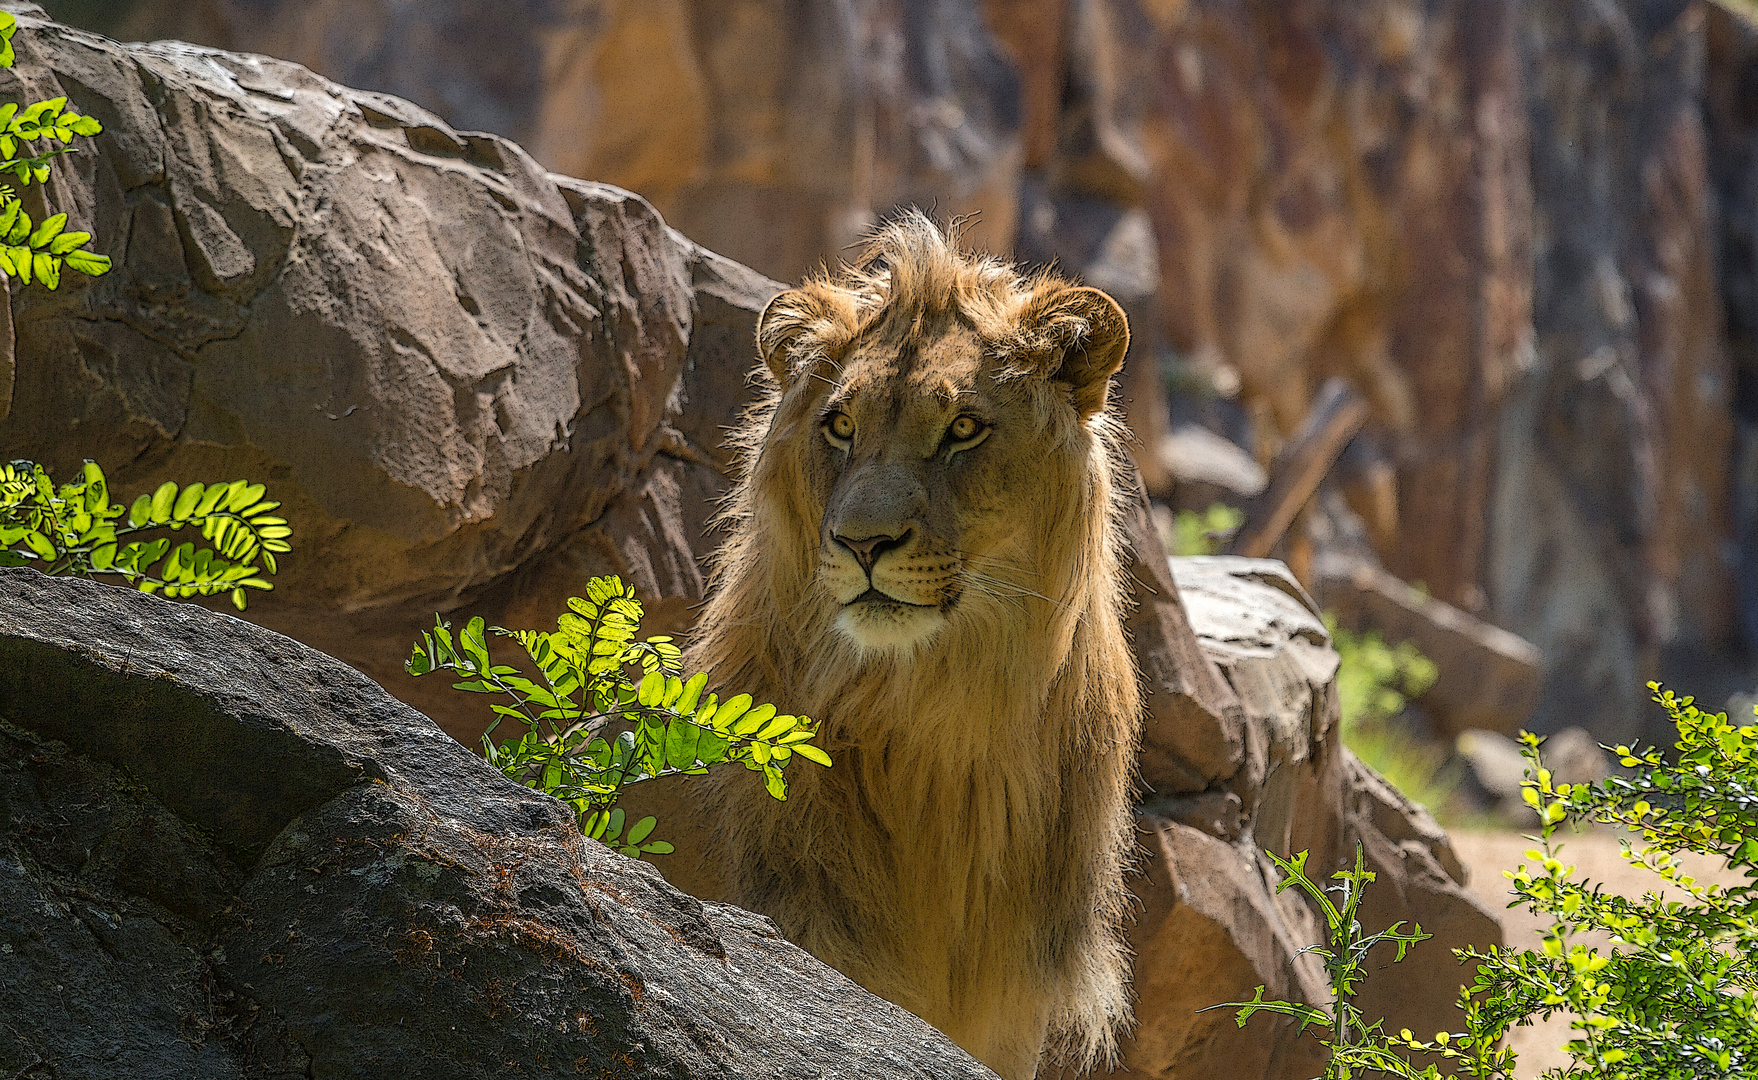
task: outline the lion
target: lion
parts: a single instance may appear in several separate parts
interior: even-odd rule
[[[716,772],[698,781],[696,811],[724,875],[723,898],[771,917],[789,938],[876,994],[916,1013],[1009,1080],[1033,1077],[1044,1053],[1078,1066],[1115,1059],[1117,1033],[1129,1020],[1125,871],[1133,847],[1131,805],[1141,697],[1126,635],[1120,523],[1121,429],[1106,400],[1130,340],[1124,312],[1104,292],[960,251],[955,234],[914,211],[878,231],[856,263],[775,296],[758,319],[760,397],[737,432],[743,465],[722,517],[728,530],[689,659],[715,681],[817,718],[834,768],[790,768],[788,800],[778,803],[744,776]]]

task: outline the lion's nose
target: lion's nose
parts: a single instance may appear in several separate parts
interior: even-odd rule
[[[833,536],[834,540],[852,553],[864,571],[870,573],[878,558],[886,551],[902,546],[909,537],[910,531],[907,527],[904,531],[896,536],[881,534],[859,539],[838,534]]]

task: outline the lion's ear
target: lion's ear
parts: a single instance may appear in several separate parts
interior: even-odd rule
[[[821,299],[805,289],[791,289],[779,293],[770,300],[758,318],[756,336],[760,355],[779,385],[785,388],[793,381],[797,366],[792,355],[794,347],[807,332],[822,325],[825,315]]]
[[[1109,295],[1097,289],[1083,286],[1063,289],[1037,300],[1023,318],[1030,335],[1059,353],[1046,376],[1069,385],[1075,407],[1083,421],[1105,408],[1110,377],[1121,368],[1129,343],[1128,321],[1120,306]]]

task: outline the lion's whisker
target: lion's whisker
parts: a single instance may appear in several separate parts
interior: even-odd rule
[[[980,563],[987,567],[1011,572],[1030,577],[1038,577],[1037,572],[1026,567],[1002,560],[984,556],[967,555],[960,553],[960,558],[969,563]]]
[[[1068,604],[1049,597],[1042,593],[1011,582],[972,570],[967,570],[965,575],[967,579],[989,595],[1000,597],[997,588],[1009,589],[1013,598],[1033,597],[1042,600],[1059,608],[1068,609]]]

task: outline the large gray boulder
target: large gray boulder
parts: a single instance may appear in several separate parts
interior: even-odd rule
[[[256,1077],[474,1077],[499,1076],[980,1078],[993,1075],[913,1015],[874,997],[781,938],[766,919],[676,892],[651,868],[580,837],[564,805],[512,783],[355,670],[282,636],[223,615],[97,584],[0,569],[0,1075],[119,1080]]]
[[[57,292],[12,284],[12,335],[0,335],[0,455],[41,460],[65,476],[87,456],[103,463],[117,492],[240,474],[267,483],[296,530],[272,603],[259,606],[272,627],[345,658],[408,695],[468,742],[475,730],[399,670],[416,628],[463,604],[506,626],[549,620],[594,574],[619,573],[636,584],[660,623],[681,627],[702,592],[707,519],[723,486],[723,429],[743,406],[754,314],[780,286],[681,237],[637,195],[547,173],[516,145],[496,136],[457,131],[411,103],[339,86],[287,62],[168,43],[128,46],[26,16],[17,35],[18,66],[0,74],[0,101],[65,97],[105,126],[87,151],[61,160],[46,192],[117,264],[98,280],[71,274]],[[29,212],[42,216],[44,188],[24,189]]]

